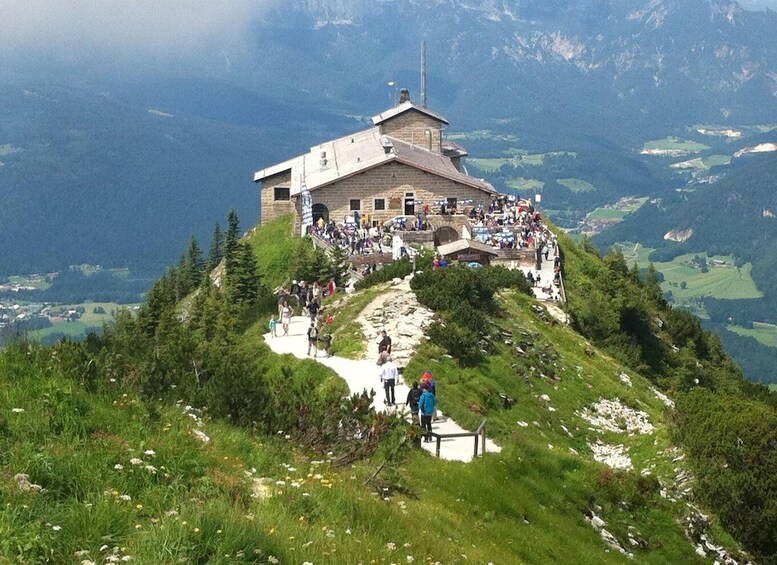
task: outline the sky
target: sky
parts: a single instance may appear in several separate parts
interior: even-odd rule
[[[220,45],[243,42],[253,20],[260,17],[271,0],[0,0],[0,48],[8,55],[22,55],[51,50],[101,49],[107,51],[166,54],[198,49],[216,41]]]
[[[77,59],[84,53],[103,55],[120,54],[131,57],[144,55],[161,56],[167,55],[186,56],[215,46],[227,50],[243,47],[252,22],[260,18],[271,3],[295,1],[291,0],[0,0],[0,59],[44,53],[57,60]],[[742,5],[752,9],[777,8],[777,0],[739,0]]]

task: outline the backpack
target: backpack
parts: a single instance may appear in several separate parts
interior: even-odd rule
[[[311,326],[308,330],[307,334],[310,339],[316,339],[318,336],[318,330],[315,326]]]
[[[423,391],[419,388],[410,390],[410,407],[417,407],[421,396]]]

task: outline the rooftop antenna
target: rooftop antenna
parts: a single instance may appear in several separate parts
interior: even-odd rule
[[[396,84],[396,80],[391,80],[386,84],[390,88],[389,95],[390,101],[392,105],[398,105],[399,89]]]
[[[426,53],[426,43],[425,39],[422,43],[421,72],[421,96],[422,106],[425,108],[427,105],[427,76]]]

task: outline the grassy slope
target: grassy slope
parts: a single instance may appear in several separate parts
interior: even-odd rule
[[[737,299],[758,298],[763,296],[756,286],[751,276],[752,264],[747,262],[740,270],[732,267],[722,268],[710,268],[707,274],[686,265],[695,257],[693,253],[679,256],[670,262],[654,262],[655,268],[664,275],[663,291],[672,291],[675,303],[682,305],[700,297],[707,296],[722,299]],[[623,247],[623,252],[629,262],[635,261],[640,267],[647,267],[650,262],[648,257],[653,250],[639,245],[633,246],[629,244]],[[715,256],[707,259],[708,263],[714,259],[725,260],[729,265],[733,264],[733,256]],[[686,283],[686,289],[679,288],[682,282]]]
[[[205,419],[202,428],[213,440],[203,445],[190,434],[196,423],[179,408],[152,406],[110,383],[101,383],[93,393],[59,375],[56,364],[33,370],[29,356],[10,351],[0,358],[0,474],[0,564],[24,551],[24,563],[48,557],[55,562],[73,562],[76,551],[86,550],[90,559],[98,559],[100,545],[116,546],[142,563],[265,563],[271,554],[284,563],[382,563],[439,561],[445,563],[624,563],[626,558],[607,549],[596,532],[583,520],[583,511],[599,504],[608,529],[624,541],[628,525],[636,525],[648,548],[634,550],[640,563],[693,562],[697,559],[679,524],[684,505],[664,501],[651,491],[648,504],[626,511],[619,507],[621,478],[611,482],[607,469],[591,460],[585,443],[596,436],[574,412],[599,397],[618,398],[649,413],[658,430],[654,436],[631,437],[603,434],[605,441],[629,445],[637,470],[648,467],[661,478],[677,465],[656,452],[669,446],[664,409],[643,380],[632,374],[633,388],[622,386],[617,376],[622,369],[608,357],[585,355],[585,341],[569,329],[546,324],[530,311],[527,297],[504,295],[500,300],[506,311],[498,323],[513,332],[537,332],[525,358],[503,345],[478,368],[462,369],[431,344],[424,343],[406,371],[411,377],[430,367],[438,380],[441,408],[471,430],[487,415],[490,433],[505,449],[467,465],[435,460],[415,449],[398,471],[408,494],[387,496],[362,485],[378,463],[367,461],[339,471],[278,436],[266,437]],[[260,231],[256,238],[261,264],[272,264],[290,252]],[[11,478],[21,471],[47,490],[38,495],[21,494]],[[260,476],[273,478],[272,497],[262,500],[251,497],[251,479]],[[246,344],[267,355],[260,342],[264,328],[257,325],[246,334]],[[497,392],[505,392],[519,402],[508,411],[499,407]],[[128,462],[136,456],[157,467],[157,474]],[[555,368],[541,360],[539,351],[558,354]],[[556,384],[539,376],[537,369],[561,376]],[[311,363],[286,357],[278,358],[281,364]],[[555,413],[537,398],[548,393]],[[145,449],[154,449],[156,456],[143,456]],[[131,502],[118,499],[121,494],[131,495]]]
[[[201,429],[213,439],[205,445],[191,435],[196,423],[179,408],[152,406],[107,382],[92,393],[50,371],[31,371],[24,355],[7,353],[0,361],[0,412],[3,416],[2,452],[7,454],[0,467],[3,478],[0,520],[0,555],[12,559],[18,542],[29,545],[25,557],[50,552],[55,562],[70,562],[76,551],[87,550],[94,560],[102,543],[118,546],[141,563],[206,562],[211,563],[264,562],[267,555],[276,555],[283,562],[343,563],[404,561],[409,554],[418,562],[431,561],[494,563],[622,563],[626,559],[606,549],[599,537],[583,520],[582,510],[598,503],[612,533],[624,537],[627,523],[636,525],[651,549],[637,552],[641,562],[693,562],[693,552],[675,522],[675,507],[655,499],[655,507],[635,510],[631,520],[597,484],[605,470],[585,456],[586,425],[572,414],[577,407],[602,395],[621,397],[646,409],[658,425],[664,418],[661,407],[637,378],[634,390],[624,390],[615,377],[619,369],[610,359],[584,356],[582,340],[567,329],[552,328],[527,313],[525,297],[507,297],[509,326],[538,332],[563,354],[560,386],[534,378],[527,384],[509,368],[510,355],[504,351],[482,368],[462,371],[447,357],[433,364],[440,352],[425,344],[408,370],[412,373],[431,365],[439,381],[442,407],[464,423],[475,426],[481,416],[468,410],[473,401],[487,404],[482,395],[502,389],[520,401],[512,410],[492,409],[489,430],[505,447],[501,455],[489,455],[469,465],[435,460],[415,450],[400,472],[409,494],[382,498],[361,484],[377,463],[366,462],[344,470],[312,462],[326,458],[306,454],[281,437],[263,437],[206,419]],[[261,500],[250,497],[253,476],[286,482],[272,486],[273,498]],[[39,495],[21,494],[10,478],[21,471],[47,490]],[[651,438],[629,439],[636,460],[645,461],[656,451]],[[559,411],[551,414],[535,396],[546,391]],[[158,468],[156,475],[128,461],[135,456]],[[668,445],[664,429],[656,435],[660,448]],[[668,460],[656,458],[656,472],[665,470]],[[568,438],[559,427],[564,422],[576,438]],[[519,429],[517,419],[540,424]],[[567,448],[572,446],[585,455],[575,457]],[[148,448],[157,452],[153,457],[142,455]],[[25,408],[25,413],[12,413],[11,408]],[[247,343],[259,338],[249,331]],[[126,493],[132,501],[118,499]]]
[[[685,513],[684,503],[669,503],[654,494],[649,504],[628,513],[618,508],[601,484],[607,473],[604,466],[593,462],[587,443],[600,437],[607,443],[628,445],[636,470],[648,469],[665,484],[675,468],[670,455],[657,455],[670,446],[665,408],[652,392],[647,381],[631,373],[633,389],[623,385],[617,377],[623,369],[613,360],[598,354],[592,357],[585,354],[587,342],[568,328],[548,325],[528,311],[529,298],[514,295],[501,298],[507,312],[499,324],[522,340],[520,332],[537,333],[526,357],[519,356],[506,345],[479,367],[463,369],[434,346],[428,343],[422,346],[405,373],[410,378],[417,378],[428,368],[437,379],[441,409],[469,429],[474,429],[484,416],[488,417],[488,433],[506,448],[500,455],[486,458],[499,463],[512,492],[503,497],[503,511],[529,517],[531,546],[522,545],[516,554],[526,562],[566,561],[576,547],[593,561],[618,558],[604,553],[603,548],[583,519],[583,510],[599,503],[610,532],[624,540],[630,524],[636,526],[648,543],[651,551],[635,551],[640,562],[693,562],[693,551],[676,523]],[[646,411],[657,429],[653,435],[628,437],[622,434],[592,432],[585,421],[575,414],[579,409],[602,398],[620,398],[627,405]],[[555,351],[559,356],[555,366],[546,365],[542,372],[555,371],[560,380],[556,382],[538,376],[543,363],[538,351]],[[510,410],[500,408],[499,391],[518,401]],[[476,488],[487,494],[492,475],[480,480]],[[544,393],[551,398],[550,404],[539,399]],[[518,426],[517,421],[529,423],[528,427]],[[548,404],[557,410],[549,412]]]
[[[287,283],[292,274],[292,259],[300,248],[308,243],[299,237],[291,237],[294,223],[294,216],[290,214],[281,217],[274,221],[252,232],[248,239],[252,246],[258,259],[260,272],[264,274],[266,284],[271,288]]]
[[[664,139],[649,141],[644,144],[643,150],[681,150],[691,152],[702,152],[711,148],[708,146],[694,141],[682,140],[676,137],[670,136]]]
[[[753,322],[753,327],[749,328],[733,325],[725,326],[731,331],[743,336],[753,337],[764,345],[772,347],[777,347],[777,326],[770,324],[757,322]]]

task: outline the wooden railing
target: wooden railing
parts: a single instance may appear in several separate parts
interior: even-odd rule
[[[474,437],[474,457],[478,457],[478,452],[479,442],[481,446],[480,454],[483,455],[486,451],[486,419],[484,419],[475,432],[468,432],[441,434],[432,431],[431,436],[436,438],[436,444],[435,455],[440,458],[441,442],[444,439],[467,437]]]

